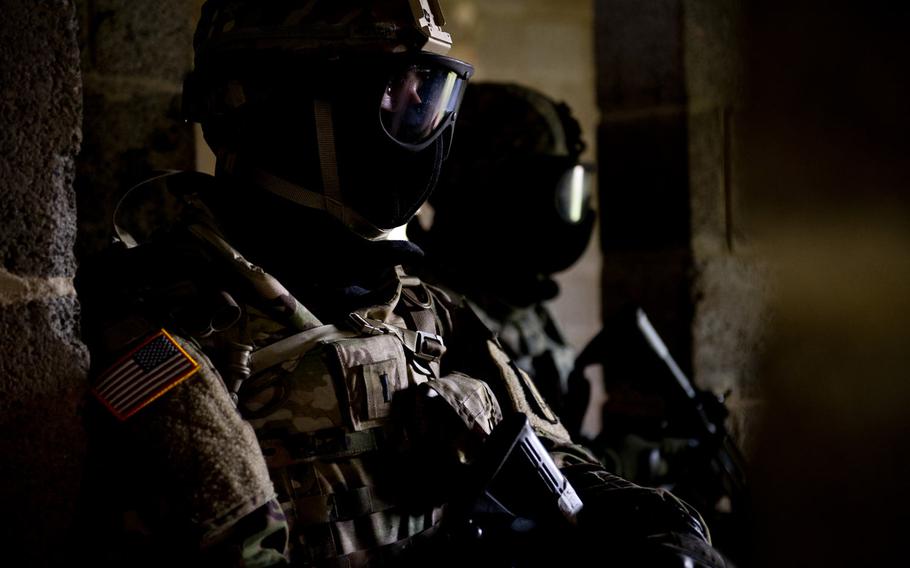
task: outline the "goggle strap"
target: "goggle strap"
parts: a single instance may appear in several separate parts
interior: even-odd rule
[[[324,209],[334,216],[341,218],[344,209],[340,186],[337,162],[336,148],[332,115],[332,106],[330,102],[317,99],[314,103],[314,113],[325,205]]]
[[[448,125],[444,127],[447,132],[443,132],[440,136],[444,136],[443,141],[443,161],[447,161],[449,159],[454,142],[455,129],[453,125],[455,117],[453,116]]]

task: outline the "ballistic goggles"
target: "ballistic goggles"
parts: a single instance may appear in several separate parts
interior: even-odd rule
[[[390,72],[379,105],[379,121],[386,135],[400,145],[413,151],[423,150],[433,142],[454,123],[468,81],[474,70],[470,64],[449,57],[426,53],[411,55],[395,61],[387,68]]]
[[[587,165],[577,164],[564,171],[557,183],[555,195],[557,212],[565,222],[572,225],[581,223],[586,217],[588,212],[592,207],[593,179],[593,168]]]
[[[595,169],[593,165],[580,163],[576,157],[544,155],[509,157],[493,162],[473,165],[486,179],[486,183],[502,189],[497,190],[498,199],[503,199],[510,203],[516,199],[524,200],[526,208],[537,211],[541,218],[549,218],[561,225],[574,226],[585,222],[593,208],[594,176]],[[492,176],[484,172],[495,172]],[[487,196],[488,199],[497,197]]]

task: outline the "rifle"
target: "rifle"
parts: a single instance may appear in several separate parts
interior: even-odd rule
[[[560,471],[529,425],[527,415],[516,413],[505,418],[493,431],[484,444],[482,453],[470,467],[468,478],[460,494],[452,502],[447,517],[446,533],[453,547],[474,560],[484,559],[483,565],[502,566],[540,566],[543,558],[555,553],[550,546],[557,535],[573,529],[583,505],[571,484]]]
[[[750,507],[744,460],[725,423],[729,413],[723,396],[695,387],[679,366],[643,310],[639,308],[624,313],[616,327],[602,330],[579,355],[569,382],[570,390],[567,397],[575,411],[563,418],[575,438],[580,434],[581,410],[587,407],[590,396],[583,370],[595,364],[603,364],[606,390],[611,398],[603,409],[604,426],[597,438],[585,442],[601,459],[608,469],[640,485],[668,488],[699,510],[714,533],[717,547],[732,557],[743,547]]]

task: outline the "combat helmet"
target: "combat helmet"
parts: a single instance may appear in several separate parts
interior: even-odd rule
[[[581,161],[585,147],[579,124],[566,104],[555,100],[532,88],[514,84],[489,82],[472,84],[465,97],[459,120],[458,144],[453,151],[440,184],[430,201],[435,211],[431,227],[424,232],[416,223],[409,228],[414,239],[451,272],[483,279],[478,285],[487,290],[495,286],[519,303],[534,303],[555,294],[556,290],[549,276],[567,268],[577,261],[589,243],[596,217],[592,193],[592,168]]]
[[[249,0],[207,0],[194,38],[195,68],[184,84],[184,109],[188,118],[202,124],[206,139],[218,157],[219,171],[246,178],[272,193],[307,208],[324,211],[361,236],[374,240],[407,223],[434,189],[442,163],[451,146],[454,123],[472,66],[446,56],[452,44],[438,0],[275,0],[268,2]]]

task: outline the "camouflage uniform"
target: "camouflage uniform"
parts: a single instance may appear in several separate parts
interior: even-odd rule
[[[470,294],[469,301],[476,314],[496,336],[502,346],[519,368],[529,375],[550,406],[561,413],[569,379],[574,366],[575,351],[566,341],[561,330],[549,309],[542,303],[526,306],[514,306],[497,299],[485,297],[480,292]],[[425,276],[429,282],[437,282],[432,276]]]
[[[88,479],[106,503],[91,502],[95,530],[114,530],[118,544],[92,559],[97,564],[192,561],[217,565],[263,566],[291,561],[298,565],[354,566],[400,560],[400,554],[433,554],[431,543],[465,462],[506,411],[523,411],[582,496],[607,496],[617,536],[623,519],[648,527],[634,537],[676,534],[704,543],[705,531],[690,510],[667,494],[638,488],[605,472],[589,454],[573,444],[527,376],[516,368],[492,334],[465,304],[395,268],[379,302],[352,310],[363,318],[357,325],[325,326],[267,273],[250,264],[218,234],[199,208],[201,194],[193,193],[180,222],[135,249],[114,251],[98,265],[85,267],[79,277],[86,310],[86,334],[93,350],[96,374],[146,336],[164,326],[200,365],[200,371],[121,423],[99,405],[89,406],[95,468]],[[158,179],[158,186],[210,184],[198,174]],[[421,351],[415,340],[438,336],[443,339]],[[238,308],[236,320],[224,325],[224,306]],[[429,401],[445,401],[446,414]],[[431,391],[439,396],[416,397]]]
[[[491,335],[468,347],[447,340],[447,362],[469,348],[480,373],[499,375],[498,399],[491,388],[439,360],[445,345],[435,336],[451,334],[456,304],[448,297],[397,270],[383,293],[384,302],[353,311],[383,332],[324,325],[275,280],[249,264],[213,229],[214,225],[197,206],[195,193],[180,216],[195,218],[134,249],[115,251],[97,267],[87,266],[79,277],[86,311],[86,334],[94,350],[96,375],[133,346],[162,327],[174,332],[179,344],[202,366],[199,372],[120,424],[107,417],[107,411],[93,406],[91,429],[97,435],[99,456],[117,455],[127,467],[103,468],[119,488],[135,535],[181,532],[198,537],[205,547],[218,545],[243,521],[243,556],[270,557],[259,547],[277,532],[290,531],[293,550],[306,550],[306,562],[350,555],[360,559],[364,550],[410,541],[410,537],[431,532],[441,519],[441,502],[412,509],[400,507],[399,488],[385,454],[398,455],[414,440],[395,439],[403,434],[391,427],[392,403],[399,393],[426,383],[446,401],[465,426],[452,436],[485,436],[502,415],[498,401],[532,386],[509,366]],[[215,332],[211,326],[224,306],[208,301],[213,297],[237,299],[237,321]],[[519,400],[516,406],[541,414],[540,427],[568,443],[567,437],[537,398],[532,409]],[[151,491],[134,501],[135,485],[167,488],[151,500]],[[180,176],[159,179],[153,184],[165,190],[180,183]],[[233,408],[233,389],[239,390],[239,415]],[[149,550],[161,546],[157,534],[148,543]],[[207,181],[191,175],[191,182]]]

